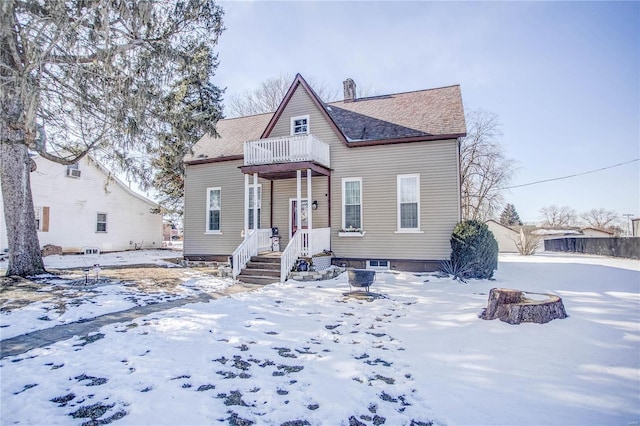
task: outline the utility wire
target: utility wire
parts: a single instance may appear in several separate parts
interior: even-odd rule
[[[531,182],[529,183],[517,185],[506,187],[500,189],[510,189],[528,186],[548,182],[566,179],[583,175],[594,173],[605,170],[639,161],[640,161],[640,158],[637,158],[626,162],[620,163],[605,167],[580,173],[553,178]]]

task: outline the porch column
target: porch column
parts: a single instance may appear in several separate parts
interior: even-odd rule
[[[252,210],[254,229],[256,232],[259,228],[258,223],[258,214],[257,216],[258,208],[258,173],[254,173],[253,176],[253,205],[250,207],[254,210]]]
[[[313,254],[312,251],[312,228],[313,230],[312,223],[313,210],[312,207],[312,173],[311,169],[307,169],[307,187],[308,209],[308,247],[309,251],[308,255],[310,256]]]
[[[249,208],[248,210],[249,203],[249,174],[244,175],[245,180],[244,207],[244,239],[247,239],[249,235]]]
[[[296,173],[297,182],[296,183],[296,195],[297,199],[296,206],[296,229],[298,232],[301,228],[301,191],[301,170],[297,170]]]

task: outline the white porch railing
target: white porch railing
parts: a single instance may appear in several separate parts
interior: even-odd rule
[[[330,242],[330,228],[319,228],[311,230],[311,234],[310,245],[308,240],[305,248],[303,246],[303,256],[311,256],[315,254],[320,253],[325,250],[330,250],[331,245]],[[305,249],[306,247],[306,254],[304,249]]]
[[[256,231],[251,229],[249,237],[244,240],[232,254],[232,277],[235,279],[253,256],[257,255],[260,251],[269,250],[271,246],[270,235],[272,230],[268,229],[259,229]]]
[[[281,258],[281,268],[280,281],[285,282],[287,278],[289,273],[294,265],[296,261],[301,254],[302,250],[303,231],[298,231],[291,239],[282,253]]]
[[[297,260],[300,256],[305,256],[309,257],[324,250],[330,250],[330,228],[317,228],[310,231],[305,229],[298,231],[292,238],[283,252],[281,258],[281,283],[287,279],[289,273]]]
[[[330,168],[330,147],[312,134],[300,135],[288,136],[248,141],[244,143],[244,165],[255,165],[309,161],[313,161]]]

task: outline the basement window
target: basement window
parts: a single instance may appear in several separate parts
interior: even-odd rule
[[[387,260],[368,260],[367,263],[367,269],[380,270],[389,270],[389,261]]]

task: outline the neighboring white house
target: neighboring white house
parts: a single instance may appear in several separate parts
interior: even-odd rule
[[[583,228],[581,229],[582,235],[578,236],[580,237],[589,238],[609,238],[614,236],[614,234],[613,233],[594,228],[589,227],[587,228]]]
[[[162,248],[163,216],[157,212],[159,205],[134,192],[91,157],[87,156],[78,163],[70,166],[64,166],[37,156],[34,159],[38,168],[30,176],[40,247],[50,244],[62,247],[63,252],[68,253],[84,252],[87,248],[96,248],[103,252],[118,251],[140,248]],[[8,248],[3,202],[0,192],[0,252]]]
[[[515,241],[518,240],[519,236],[518,232],[494,220],[487,220],[486,223],[489,229],[493,234],[495,238],[498,243],[499,252],[514,253],[518,252]]]

